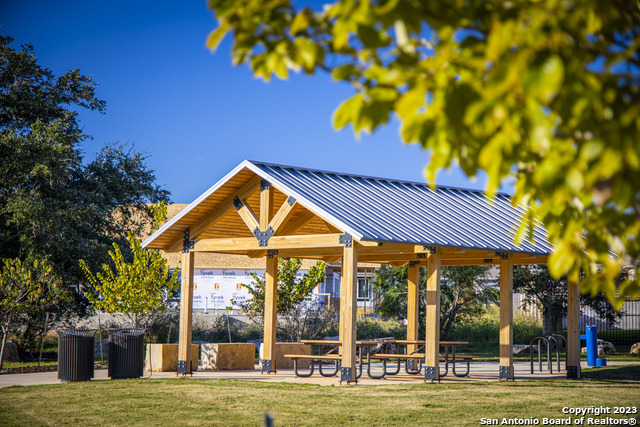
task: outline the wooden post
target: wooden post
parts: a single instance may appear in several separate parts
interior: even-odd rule
[[[514,379],[513,355],[513,254],[503,254],[500,261],[500,337],[499,342],[500,354],[499,379],[504,380]]]
[[[343,275],[341,285],[341,309],[340,328],[341,332],[340,337],[342,344],[342,355],[341,382],[351,383],[356,381],[356,325],[357,303],[356,288],[357,290],[357,271],[358,243],[351,239],[350,243],[346,243],[343,252]]]
[[[273,216],[274,204],[273,192],[273,188],[268,181],[262,179],[260,189],[261,189],[260,196],[259,230],[266,231]]]
[[[580,326],[579,322],[580,316],[580,305],[579,284],[577,280],[568,280],[567,287],[568,287],[567,316],[567,347],[566,351],[567,369],[567,378],[576,379],[581,378],[580,357]]]
[[[344,338],[343,335],[344,324],[343,323],[345,318],[344,309],[345,306],[344,301],[344,295],[346,291],[345,278],[345,261],[344,256],[341,259],[341,276],[340,280],[339,311],[339,341],[342,342]],[[342,346],[339,349],[340,354],[342,354]]]
[[[193,370],[191,357],[192,325],[193,286],[194,266],[194,252],[187,249],[187,253],[183,251],[182,258],[180,313],[179,342],[178,361],[177,374],[190,374]]]
[[[420,266],[418,262],[413,261],[409,263],[408,274],[408,287],[407,318],[407,340],[418,340],[419,311],[419,278]],[[416,351],[418,347],[416,344],[409,344],[407,347],[407,354],[410,354]]]
[[[427,285],[426,330],[425,355],[425,381],[440,381],[439,367],[440,327],[440,285],[441,263],[441,251],[437,247],[433,253],[428,254],[427,259]]]
[[[263,346],[262,373],[276,372],[275,359],[276,328],[277,312],[277,294],[278,258],[272,254],[268,254],[266,262],[265,287],[264,329]]]

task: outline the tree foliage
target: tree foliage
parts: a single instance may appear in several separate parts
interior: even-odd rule
[[[168,193],[155,183],[155,174],[145,165],[145,156],[127,147],[115,144],[105,146],[92,161],[82,157],[82,142],[90,138],[82,131],[77,110],[83,108],[103,113],[106,104],[95,96],[96,82],[76,69],[58,77],[38,64],[31,44],[14,49],[11,37],[0,36],[0,160],[0,257],[28,260],[45,259],[63,282],[75,290],[70,304],[61,305],[56,309],[61,313],[83,314],[86,304],[81,287],[85,277],[77,261],[82,258],[94,269],[107,259],[107,254],[113,240],[125,247],[127,230],[140,231],[152,221],[147,204],[168,199]]]
[[[249,64],[255,76],[268,80],[273,74],[284,79],[291,70],[314,74],[321,70],[330,73],[334,80],[351,84],[356,93],[337,108],[333,119],[336,129],[351,124],[356,133],[373,131],[392,120],[399,121],[404,142],[420,144],[432,154],[425,175],[433,184],[438,170],[458,164],[469,177],[486,170],[490,194],[504,181],[516,181],[513,203],[527,207],[527,214],[519,228],[516,240],[531,238],[536,218],[544,223],[555,250],[549,261],[549,270],[556,279],[564,275],[577,279],[581,268],[586,272],[581,283],[582,291],[603,292],[619,306],[625,296],[639,295],[640,287],[637,277],[614,286],[614,281],[627,259],[637,268],[640,264],[640,128],[640,4],[622,0],[602,2],[469,0],[434,2],[414,0],[340,0],[318,9],[287,0],[266,2],[258,0],[209,0],[219,25],[208,37],[207,45],[215,50],[226,33],[233,33],[232,63]]]
[[[515,266],[514,273],[514,291],[525,293],[524,303],[541,308],[544,322],[552,332],[560,332],[557,328],[561,324],[562,318],[567,314],[567,277],[556,279],[551,276],[547,266]],[[617,323],[623,313],[614,311],[611,304],[602,293],[594,295],[581,295],[580,302],[581,307],[590,306],[599,317],[613,324]]]
[[[133,261],[128,262],[117,244],[113,242],[113,251],[108,251],[114,266],[103,264],[102,270],[93,274],[84,260],[80,260],[80,264],[88,280],[95,291],[96,295],[88,293],[87,297],[95,309],[110,313],[121,313],[125,315],[132,327],[144,327],[151,318],[158,312],[164,311],[167,307],[167,300],[179,286],[177,268],[170,275],[167,260],[162,257],[160,251],[143,249],[140,241],[129,231],[128,240],[133,256]]]
[[[23,324],[26,319],[38,313],[42,313],[58,302],[64,297],[65,291],[61,285],[60,279],[55,274],[53,269],[46,261],[36,260],[32,262],[23,262],[18,259],[3,259],[0,271],[0,327],[3,333],[2,344],[0,351],[0,370],[2,366],[2,361],[7,335]]]
[[[301,266],[300,259],[292,258],[278,258],[277,308],[278,315],[286,315],[290,313],[310,295],[314,288],[323,282],[326,278],[325,267],[325,263],[320,261],[299,279],[296,277]],[[240,307],[243,312],[255,319],[264,318],[265,288],[265,278],[252,274],[254,282],[248,285],[241,284],[250,294],[251,298],[244,301],[238,301],[232,300],[232,302]]]
[[[447,334],[453,324],[460,319],[476,316],[485,312],[487,305],[498,301],[498,293],[494,290],[485,288],[476,283],[477,279],[483,277],[490,267],[485,266],[453,266],[442,268],[441,295],[441,326],[443,334]],[[407,311],[407,289],[408,267],[391,267],[384,264],[376,273],[373,282],[373,287],[380,298],[378,309],[383,316],[397,318],[406,317]],[[426,311],[426,269],[420,267],[419,284],[419,322],[424,325]]]

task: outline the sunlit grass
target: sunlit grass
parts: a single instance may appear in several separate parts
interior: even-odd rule
[[[640,365],[584,371],[590,379],[578,381],[566,380],[541,381],[423,384],[376,386],[320,386],[308,384],[268,383],[243,381],[182,379],[98,381],[0,389],[0,425],[208,425],[261,425],[266,413],[273,413],[276,425],[479,425],[481,418],[524,417],[563,417],[562,407],[609,406],[637,406],[640,401]]]

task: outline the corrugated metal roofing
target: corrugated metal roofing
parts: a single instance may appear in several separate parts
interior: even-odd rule
[[[304,206],[360,240],[372,240],[382,242],[407,243],[434,246],[540,254],[549,254],[553,249],[546,239],[546,231],[539,223],[534,232],[534,244],[526,239],[518,245],[514,243],[515,230],[523,217],[524,209],[511,206],[509,195],[501,194],[494,195],[493,204],[481,191],[442,187],[432,190],[427,184],[323,171],[251,161],[246,161],[233,170],[238,171],[245,167],[270,182],[281,191],[296,198]],[[221,185],[221,181],[200,197],[201,200]],[[159,230],[156,235],[172,225],[172,221]],[[185,211],[198,205],[193,202]],[[145,244],[154,239],[152,235]]]

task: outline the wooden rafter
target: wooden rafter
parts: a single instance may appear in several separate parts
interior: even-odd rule
[[[252,209],[245,200],[239,198],[235,198],[234,201],[234,205],[237,211],[237,212],[252,233],[255,229],[260,229],[259,221],[256,215]]]
[[[282,205],[277,212],[273,217],[269,224],[269,225],[273,230],[275,234],[287,219],[288,219],[298,205],[295,199],[289,196]]]
[[[258,189],[260,182],[260,178],[256,176],[250,180],[235,193],[228,197],[222,202],[212,211],[196,223],[190,227],[190,235],[191,239],[196,239],[209,227],[217,220],[234,207],[233,202],[234,198],[237,197],[241,199],[244,199],[248,197]],[[180,236],[165,250],[168,252],[177,252],[182,246],[182,236]]]

